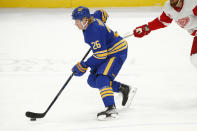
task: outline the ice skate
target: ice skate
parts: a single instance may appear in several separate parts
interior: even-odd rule
[[[110,105],[112,106],[107,107],[106,111],[103,111],[97,114],[97,119],[102,121],[107,120],[114,119],[118,118],[118,113],[116,109],[115,105]]]
[[[129,107],[130,106],[135,95],[137,90],[137,88],[132,87],[128,85],[122,84],[121,83],[120,88],[119,90],[122,95],[123,99],[122,97],[122,106]]]

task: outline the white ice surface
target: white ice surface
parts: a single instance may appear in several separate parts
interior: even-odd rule
[[[74,21],[70,18],[72,9],[16,9],[2,8],[0,11],[0,131],[7,131],[87,131],[118,131],[122,130],[127,131],[197,131],[197,71],[190,63],[190,52],[192,44],[192,37],[185,31],[173,23],[167,28],[152,32],[149,36],[139,39],[132,37],[128,38],[129,48],[128,58],[123,67],[116,80],[129,84],[138,88],[138,91],[131,108],[126,110],[119,110],[120,118],[117,120],[101,122],[96,120],[96,114],[104,109],[104,107],[97,90],[89,87],[86,81],[88,73],[80,78],[73,77],[70,82],[46,116],[46,117],[31,123],[25,116],[25,111],[44,112],[52,100],[58,92],[71,73],[71,69],[74,64],[80,60],[89,48],[84,42],[82,33],[74,25]],[[136,27],[146,23],[151,20],[160,15],[162,9],[158,8],[106,8],[110,16],[107,24],[111,29],[116,30],[122,35],[132,30]]]

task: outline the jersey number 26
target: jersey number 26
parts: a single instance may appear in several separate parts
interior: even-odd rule
[[[102,47],[101,46],[101,45],[98,40],[96,41],[91,43],[93,46],[94,51],[95,50]]]

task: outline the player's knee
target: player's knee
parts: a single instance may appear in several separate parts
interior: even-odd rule
[[[90,74],[87,81],[88,85],[93,88],[96,88],[96,75]]]
[[[101,88],[105,87],[110,86],[110,78],[108,76],[100,75],[98,77],[97,75],[96,82],[96,87],[100,89]]]
[[[191,62],[197,69],[197,53],[193,54],[191,56]]]

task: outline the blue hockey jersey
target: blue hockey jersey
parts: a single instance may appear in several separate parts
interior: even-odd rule
[[[90,15],[97,19],[99,19],[105,23],[106,23],[107,20],[109,16],[108,15],[106,11],[102,9],[98,10],[97,10],[94,12],[95,13]]]
[[[113,31],[100,20],[99,19],[95,19],[93,20],[95,21],[88,25],[87,29],[83,31],[85,42],[90,45],[91,48],[93,52],[93,55],[85,62],[88,67],[95,68],[104,62],[108,58],[110,58],[114,56],[125,54],[127,53],[127,49],[128,45],[126,40],[124,40],[120,35],[119,37],[118,33]]]

